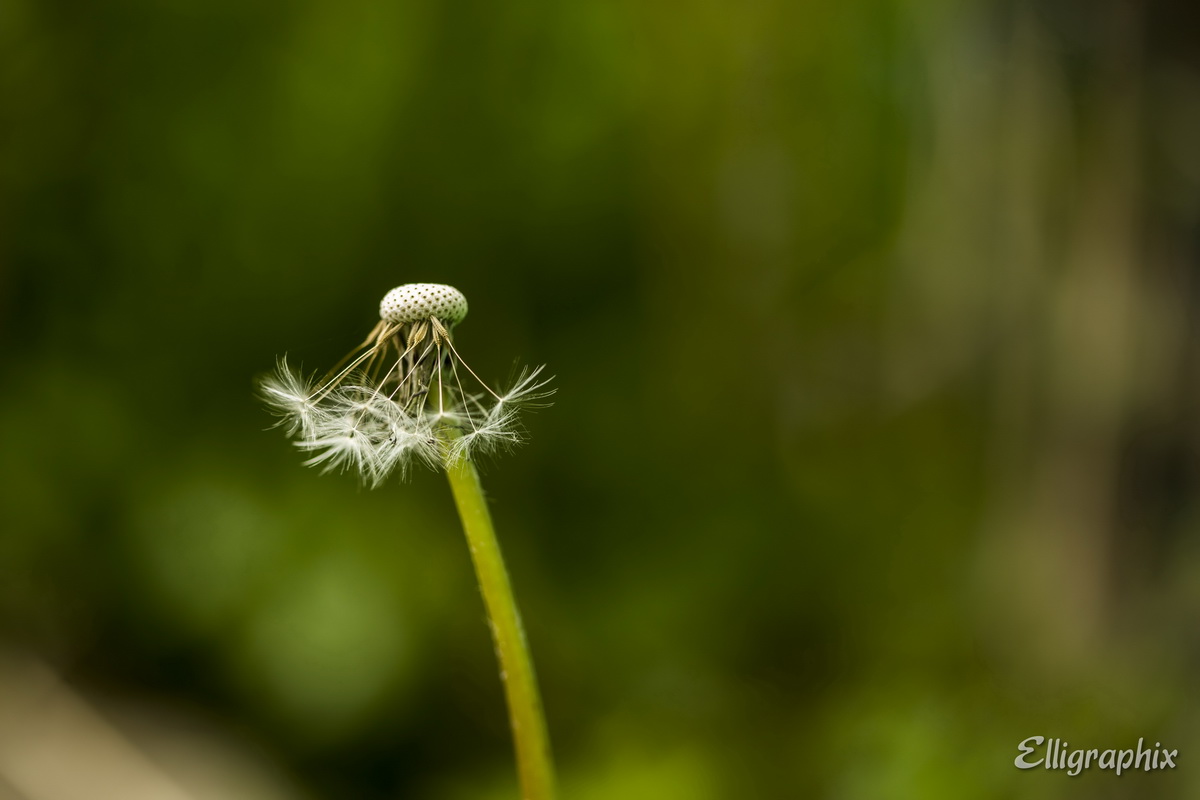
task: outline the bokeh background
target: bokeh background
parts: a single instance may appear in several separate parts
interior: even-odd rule
[[[547,364],[556,377],[556,405],[529,418],[530,444],[482,467],[535,653],[566,798],[1176,798],[1200,796],[1200,345],[1200,11],[1169,0],[1008,0],[700,3],[159,0],[4,0],[0,15],[0,790],[2,800],[516,798],[506,716],[480,600],[445,480],[428,472],[374,491],[308,469],[254,397],[254,383],[282,354],[314,371],[328,368],[372,328],[381,294],[405,281],[451,282],[472,302],[457,345],[479,374],[502,382],[516,363]],[[1036,734],[1099,750],[1159,742],[1180,752],[1174,772],[1124,775],[1015,770],[1016,743]]]

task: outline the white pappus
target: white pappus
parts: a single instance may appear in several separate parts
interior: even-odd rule
[[[260,381],[260,394],[300,449],[312,454],[304,464],[329,470],[355,470],[367,485],[376,486],[395,470],[404,475],[412,463],[423,463],[435,469],[478,454],[494,452],[517,444],[524,438],[519,416],[520,409],[547,405],[549,378],[542,378],[543,367],[522,371],[507,392],[494,391],[463,361],[453,343],[451,330],[467,316],[467,300],[456,288],[440,284],[405,284],[389,291],[380,304],[380,319],[369,335],[319,382],[299,374],[281,358],[275,372]]]

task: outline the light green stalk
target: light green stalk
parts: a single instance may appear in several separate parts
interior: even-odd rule
[[[477,472],[470,459],[463,455],[445,467],[466,536],[486,609],[499,662],[507,701],[523,800],[551,800],[556,796],[554,771],[545,721],[532,662],[515,600]]]

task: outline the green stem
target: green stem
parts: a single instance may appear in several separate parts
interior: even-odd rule
[[[508,706],[523,800],[552,800],[555,796],[555,779],[547,731],[532,662],[515,600],[476,469],[468,458],[461,457],[445,467],[466,536],[487,612],[500,666]]]

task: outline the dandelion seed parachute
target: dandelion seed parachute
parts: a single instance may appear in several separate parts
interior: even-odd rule
[[[319,384],[295,373],[282,358],[275,373],[261,382],[260,394],[301,450],[311,454],[304,464],[328,470],[354,470],[367,485],[375,486],[396,470],[403,476],[414,462],[436,468],[476,454],[493,453],[519,444],[523,439],[519,410],[547,405],[549,379],[541,379],[542,367],[521,373],[512,387],[501,395],[485,384],[462,359],[452,341],[451,330],[467,316],[466,296],[453,287],[440,284],[406,284],[389,291],[380,303],[380,320],[365,341]]]

